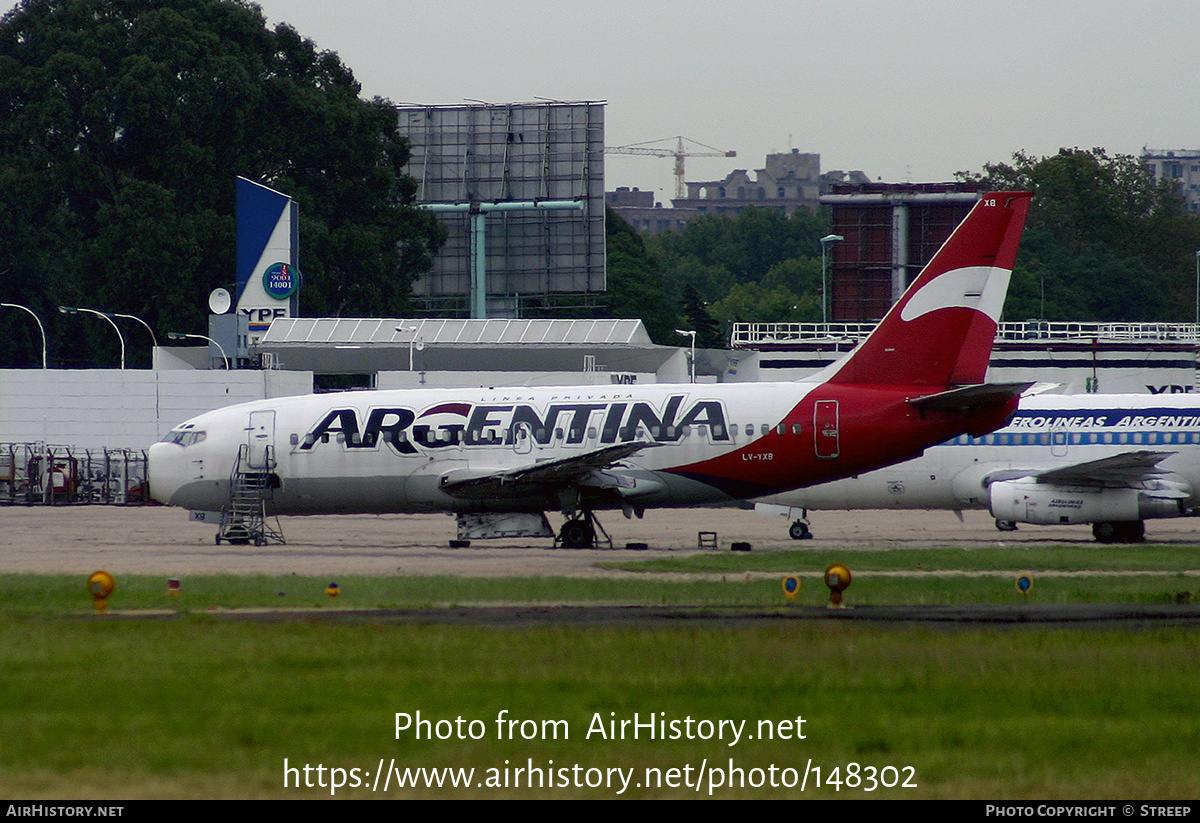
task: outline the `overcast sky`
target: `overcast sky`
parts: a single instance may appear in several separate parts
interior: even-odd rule
[[[258,0],[270,24],[287,22],[323,49],[336,51],[362,84],[364,93],[406,103],[451,104],[472,100],[500,103],[548,99],[606,101],[606,145],[615,146],[681,135],[721,149],[737,150],[737,159],[689,159],[688,180],[718,179],[735,168],[760,169],[767,153],[797,149],[821,154],[822,170],[859,169],[884,182],[949,180],[956,170],[978,171],[987,161],[1007,161],[1017,149],[1039,156],[1076,146],[1137,155],[1143,147],[1200,149],[1200,4],[1193,0],[1135,3],[1124,0],[1006,2],[750,0],[551,0]],[[607,156],[605,185],[654,188],[665,201],[674,192],[671,159]]]

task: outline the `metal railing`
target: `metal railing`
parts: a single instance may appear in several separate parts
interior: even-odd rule
[[[1029,320],[999,323],[996,340],[1004,341],[1047,339],[1072,340],[1152,341],[1186,343],[1200,343],[1200,325],[1193,323],[1113,323]],[[859,340],[867,336],[876,326],[876,322],[850,322],[846,323],[734,323],[729,344],[735,349],[803,342]]]
[[[132,449],[85,449],[41,443],[1,443],[0,448],[0,505],[84,505],[88,504],[139,505],[151,503],[148,492],[146,451]]]

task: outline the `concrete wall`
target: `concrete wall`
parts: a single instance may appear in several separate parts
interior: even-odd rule
[[[640,385],[659,383],[654,373],[596,371],[592,372],[559,372],[431,371],[380,371],[376,377],[376,389],[454,387],[523,387],[631,384]]]
[[[104,370],[0,370],[0,442],[18,443],[39,442],[83,448],[148,448],[175,425],[192,416],[227,405],[270,397],[312,393],[312,372],[273,371]]]

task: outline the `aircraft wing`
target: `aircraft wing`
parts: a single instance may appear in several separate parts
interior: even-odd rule
[[[568,457],[535,462],[517,468],[498,470],[480,470],[474,469],[452,470],[441,477],[440,488],[449,495],[469,497],[492,496],[505,497],[521,493],[530,486],[555,487],[582,483],[604,469],[646,448],[660,445],[652,442],[631,442],[612,445]]]
[[[1096,460],[1039,470],[1008,469],[994,472],[984,478],[984,485],[1003,480],[1011,480],[1023,477],[1033,478],[1038,483],[1070,486],[1121,487],[1130,487],[1154,478],[1162,473],[1157,467],[1159,463],[1175,452],[1132,451]]]
[[[1096,460],[1030,473],[1038,482],[1063,485],[1129,486],[1161,474],[1157,467],[1159,463],[1174,452],[1134,451]]]

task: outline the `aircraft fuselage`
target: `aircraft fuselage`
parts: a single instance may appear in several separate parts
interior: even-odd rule
[[[276,514],[453,511],[539,511],[577,507],[589,508],[687,506],[747,498],[818,483],[916,456],[929,443],[1003,424],[1016,402],[998,406],[988,419],[944,411],[920,413],[906,401],[931,392],[920,387],[865,387],[846,385],[787,383],[739,385],[692,384],[627,387],[397,390],[314,395],[253,402],[214,411],[184,423],[151,449],[152,493],[163,502],[200,510],[218,511],[225,503],[234,460],[242,444],[253,452],[269,446],[275,478],[269,510]],[[512,483],[511,493],[475,495],[466,487],[447,493],[446,478],[502,473],[529,464],[571,460],[614,444],[645,443],[646,447],[579,483],[580,500],[564,501],[554,479]]]

